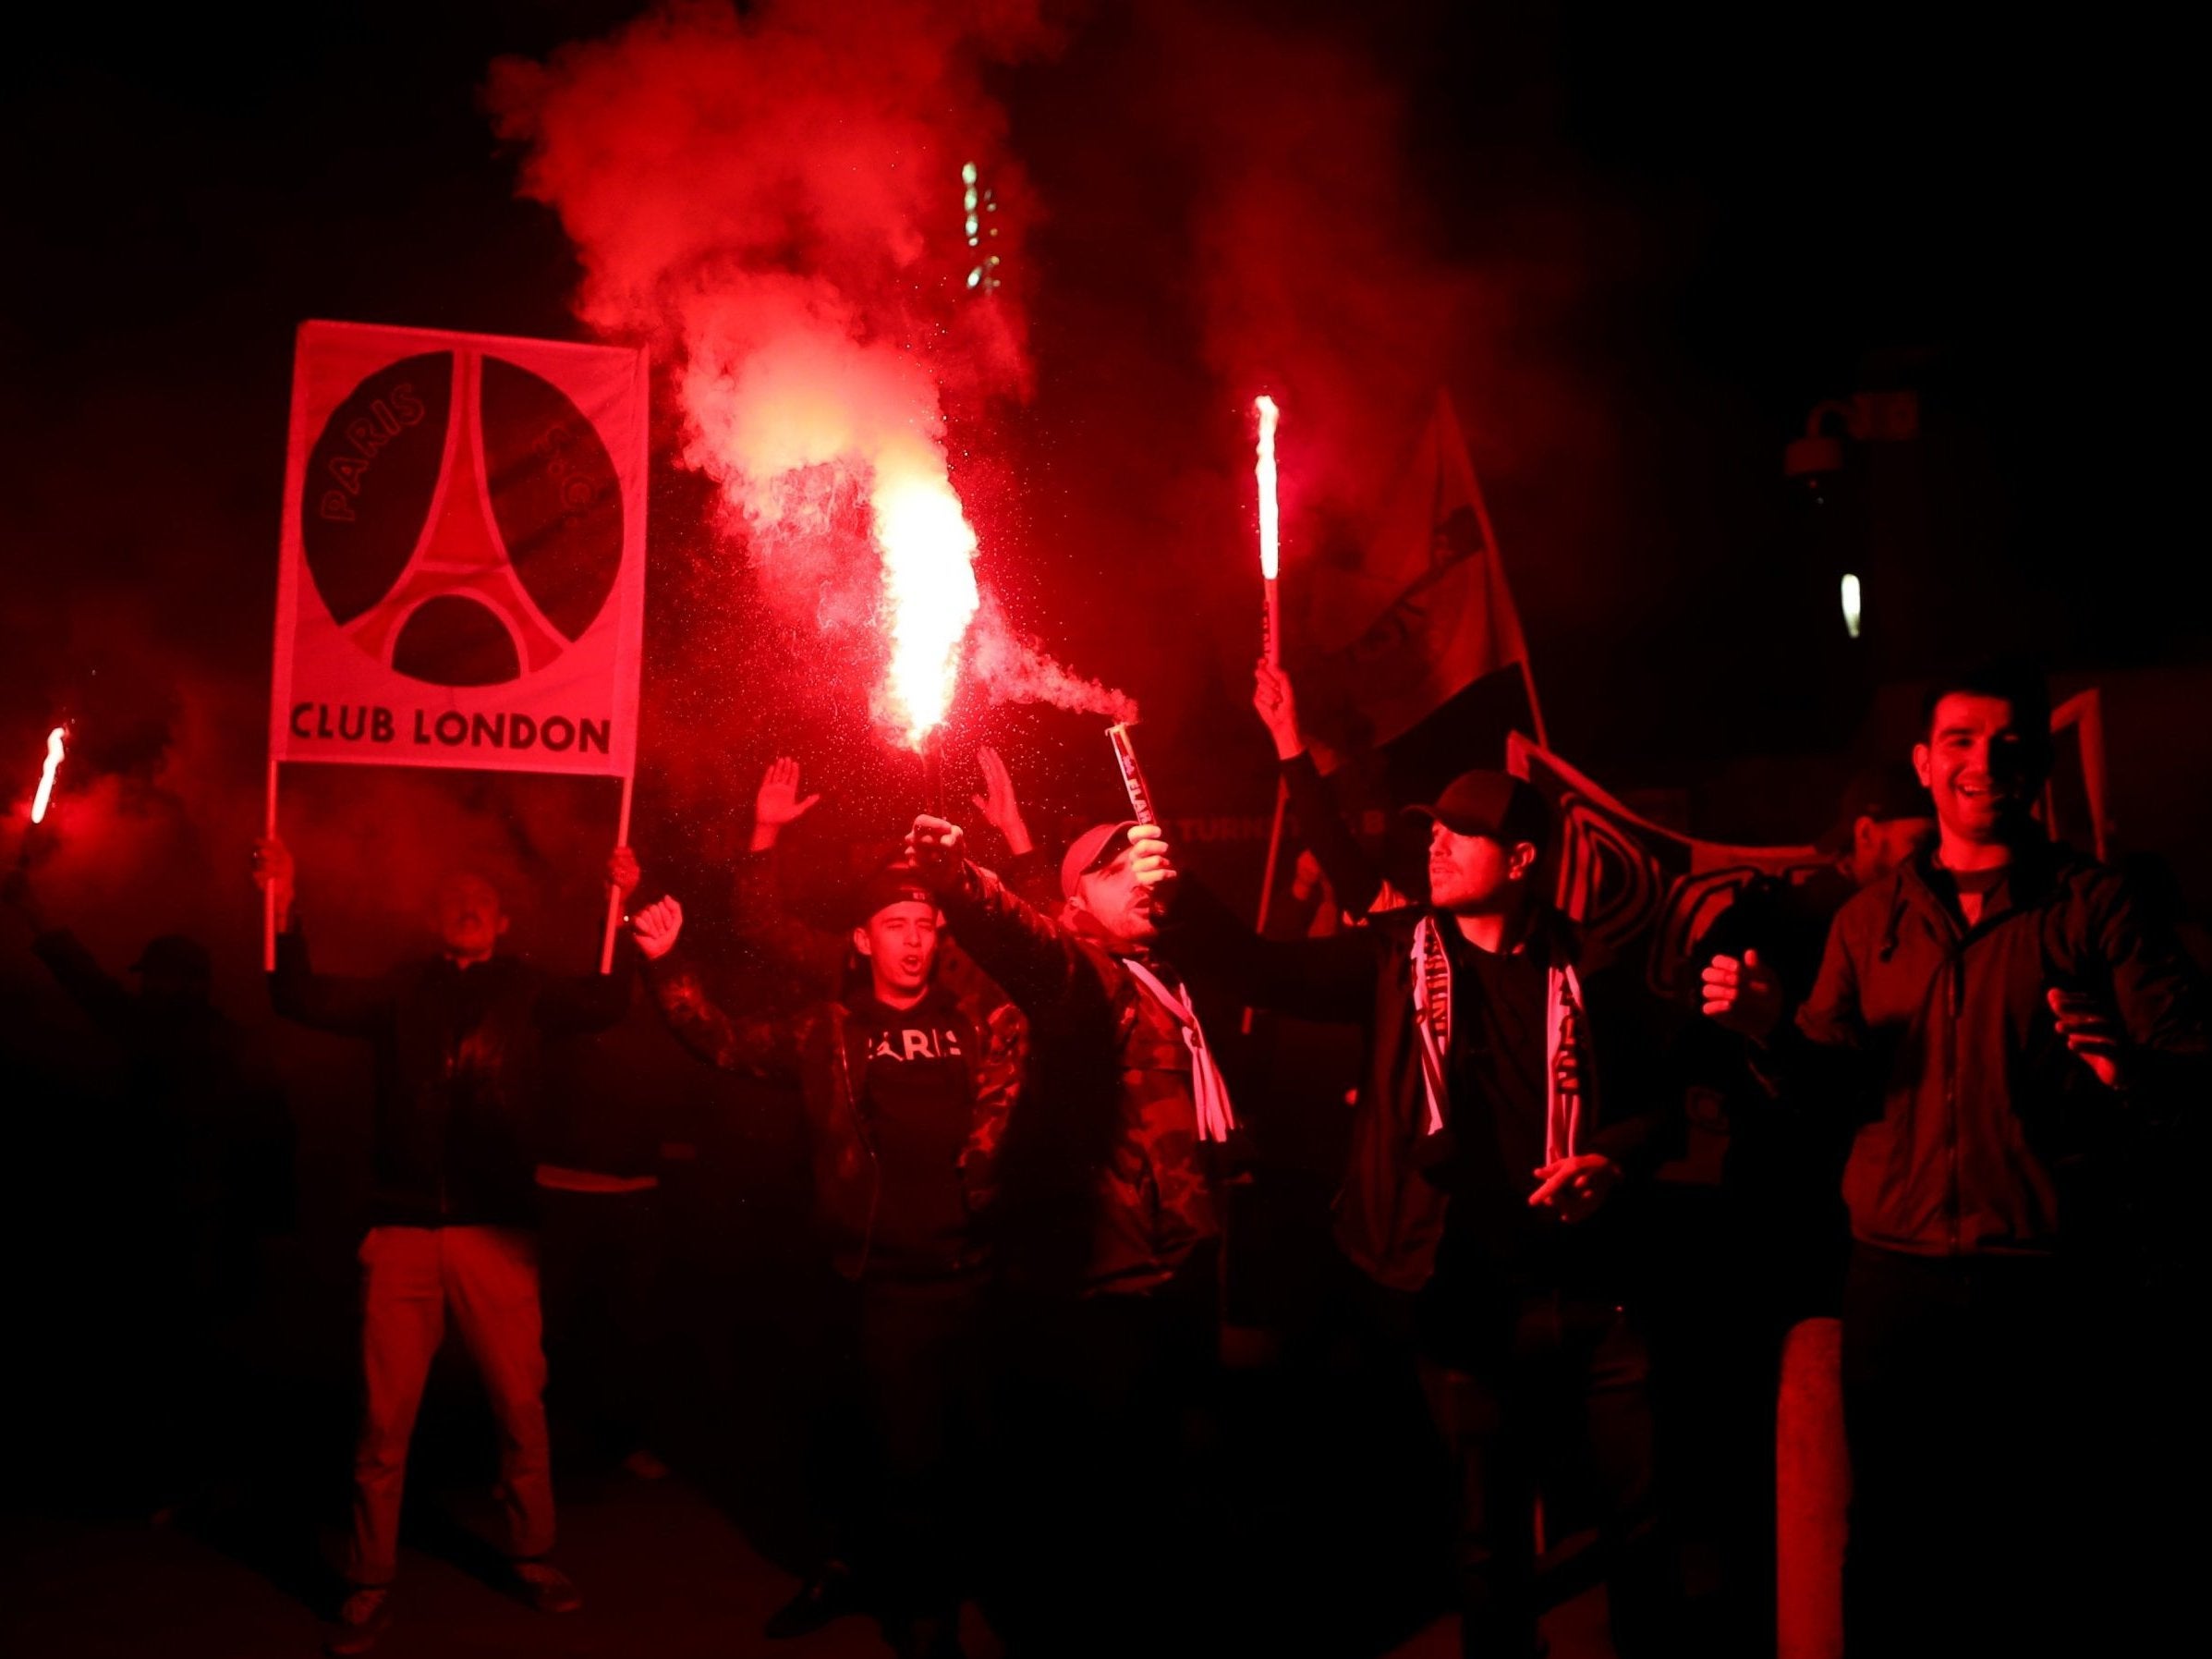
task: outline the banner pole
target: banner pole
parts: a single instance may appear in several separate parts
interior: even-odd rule
[[[623,893],[610,885],[600,969],[602,975],[612,973],[616,938],[622,920]],[[634,785],[634,772],[623,776],[615,846],[626,845],[629,831]]]

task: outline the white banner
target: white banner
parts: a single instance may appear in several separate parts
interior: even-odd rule
[[[272,759],[630,776],[634,768],[645,559],[649,360],[641,350],[316,321],[301,325],[297,348],[279,580],[270,733]]]

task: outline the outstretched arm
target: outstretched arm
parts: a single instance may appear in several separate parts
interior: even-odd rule
[[[1037,847],[1024,819],[1010,772],[996,751],[988,746],[978,749],[977,759],[986,785],[986,793],[971,797],[975,807],[1004,840],[1010,858],[1000,872],[1006,885],[1027,902],[1049,914],[1059,904],[1058,875]]]
[[[783,829],[810,810],[820,799],[820,794],[800,796],[798,762],[780,757],[765,771],[756,799],[755,830],[747,850],[736,863],[733,892],[733,918],[737,933],[779,967],[828,994],[841,983],[848,950],[846,935],[811,927],[790,913],[783,890],[776,846]]]
[[[278,1016],[311,1028],[343,1035],[375,1037],[389,1028],[396,1009],[397,989],[390,977],[371,979],[319,974],[312,970],[304,935],[297,923],[294,860],[281,839],[272,835],[257,842],[253,856],[253,878],[271,897],[279,931],[275,967],[270,976],[272,1004]]]
[[[1316,938],[1287,941],[1264,940],[1204,885],[1185,877],[1163,929],[1163,942],[1173,959],[1187,971],[1212,980],[1252,1006],[1273,1008],[1311,1020],[1355,1023],[1369,1018],[1375,994],[1380,937],[1363,928]]]
[[[1090,965],[1067,932],[1018,896],[999,876],[966,860],[965,835],[957,825],[927,815],[916,818],[908,841],[916,865],[937,892],[962,946],[1026,1013],[1034,1017],[1098,982]]]
[[[699,1058],[720,1068],[785,1082],[797,1077],[798,1062],[792,1021],[759,1016],[731,1017],[710,997],[694,966],[674,951],[684,921],[681,906],[672,896],[645,908],[633,920],[633,934],[650,985],[673,1034]]]
[[[1298,726],[1294,695],[1288,674],[1262,660],[1256,669],[1253,703],[1273,743],[1280,764],[1282,781],[1299,832],[1319,863],[1342,908],[1355,917],[1367,914],[1383,889],[1382,873],[1345,824],[1312,758]]]

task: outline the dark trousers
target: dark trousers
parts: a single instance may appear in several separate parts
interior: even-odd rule
[[[867,1443],[860,1464],[861,1498],[846,1530],[857,1566],[866,1573],[887,1625],[895,1629],[918,1617],[955,1620],[965,1587],[964,1568],[976,1521],[975,1480],[984,1435],[988,1372],[983,1337],[984,1299],[980,1284],[971,1280],[922,1284],[867,1283],[861,1288],[857,1320],[858,1394]]]
[[[2109,1371],[2119,1358],[2098,1336],[2094,1306],[2069,1272],[2054,1261],[1926,1258],[1858,1246],[1845,1283],[1842,1372],[1853,1478],[1845,1599],[1847,1651],[1872,1659],[1975,1653],[2024,1654],[2107,1651],[2116,1625],[2091,1628],[2088,1618],[2123,1620],[2139,1594],[2115,1576],[2114,1546],[2158,1519],[2135,1512],[2097,1466],[2110,1424],[2092,1394],[2098,1368]]]
[[[1143,1295],[1099,1295],[1016,1311],[1012,1321],[1005,1526],[996,1548],[1009,1579],[994,1604],[1010,1654],[1086,1659],[1093,1655],[1174,1655],[1215,1652],[1221,1531],[1212,1472],[1220,1334],[1217,1252],[1209,1247],[1196,1254],[1173,1281]]]
[[[1542,1447],[1575,1441],[1585,1448],[1608,1571],[1609,1604],[1614,1646],[1623,1659],[1670,1653],[1677,1599],[1671,1555],[1659,1529],[1653,1497],[1653,1440],[1645,1345],[1623,1312],[1608,1301],[1550,1291],[1521,1291],[1465,1311],[1459,1340],[1420,1360],[1423,1392],[1456,1473],[1459,1516],[1454,1558],[1463,1623],[1462,1652],[1471,1659],[1525,1659],[1535,1651],[1537,1629],[1533,1525]]]
[[[608,1192],[549,1189],[540,1193],[545,1337],[552,1380],[547,1405],[566,1453],[591,1453],[596,1462],[612,1464],[654,1443],[664,1415],[660,1404],[669,1366],[662,1280],[666,1246],[658,1191]]]

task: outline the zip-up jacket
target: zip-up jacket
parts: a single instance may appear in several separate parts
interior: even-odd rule
[[[1022,1268],[1042,1287],[1097,1294],[1141,1294],[1163,1285],[1219,1227],[1214,1195],[1199,1146],[1190,1055],[1176,1019],[1074,911],[1055,921],[1024,900],[996,874],[971,864],[942,897],[945,913],[978,965],[1003,988],[1030,1022],[1035,1089],[1050,1114],[1027,1113],[1017,1156],[1020,1216],[1012,1221]]]
[[[463,969],[444,956],[412,963],[375,979],[314,973],[304,935],[296,928],[281,936],[270,989],[275,1013],[305,1026],[370,1041],[375,1055],[371,1226],[535,1225],[543,1040],[605,1030],[621,1021],[635,990],[627,973],[571,979],[549,975],[521,960],[501,955]]]
[[[805,1107],[816,1214],[839,1274],[857,1280],[867,1272],[883,1177],[860,1092],[867,1067],[866,1036],[842,1003],[822,1001],[791,1015],[731,1017],[710,999],[696,969],[679,949],[647,964],[648,979],[674,1033],[697,1055],[718,1067],[799,1087]],[[957,1268],[983,1266],[991,1247],[986,1223],[998,1195],[998,1155],[1007,1119],[1020,1093],[1026,1055],[1022,1023],[1012,1005],[963,993],[953,999],[968,1038],[973,1113],[959,1167],[962,1192],[973,1225]]]
[[[1334,1205],[1335,1237],[1345,1256],[1378,1283],[1395,1290],[1417,1290],[1434,1273],[1451,1198],[1423,1173],[1418,1152],[1427,1128],[1427,1105],[1414,1001],[1412,942],[1425,908],[1392,910],[1338,934],[1305,941],[1263,941],[1201,886],[1185,880],[1172,909],[1171,945],[1197,970],[1216,974],[1251,1002],[1308,1019],[1360,1025],[1367,1040],[1346,1170]],[[1581,1149],[1608,1155],[1632,1178],[1647,1177],[1675,1148],[1680,1124],[1679,1090],[1665,1087],[1651,1057],[1647,1007],[1622,970],[1583,971],[1588,1066],[1602,1085],[1592,1090],[1593,1115]],[[1529,940],[1543,961],[1575,961],[1579,942],[1567,919],[1548,911]],[[1614,1225],[1618,1195],[1582,1229]]]
[[[1932,884],[1932,855],[1925,853],[1849,900],[1836,917],[1812,994],[1765,1049],[1754,1048],[1754,1067],[1784,1104],[1845,1115],[1858,1124],[1843,1180],[1854,1238],[1882,1249],[1928,1256],[2051,1255],[2067,1240],[2075,1177],[2142,1126],[2201,1108],[2209,1069],[2203,1009],[2181,952],[2147,921],[2115,872],[2045,842],[2020,849],[1981,921],[1968,928]],[[2105,1089],[2058,1033],[2045,998],[2052,987],[2089,992],[2116,1010],[2127,1029],[2127,1094]]]

